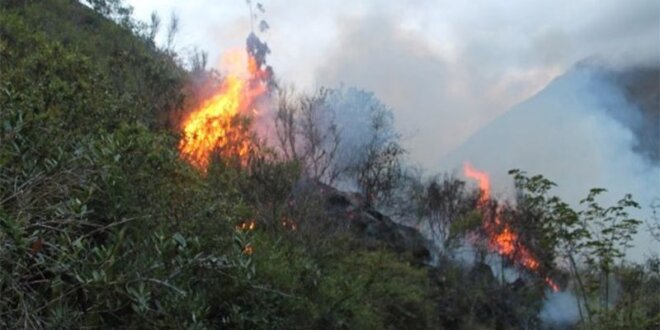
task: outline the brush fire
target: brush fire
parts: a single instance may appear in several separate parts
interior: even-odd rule
[[[202,102],[200,106],[189,113],[181,123],[182,136],[178,147],[181,157],[200,170],[205,171],[208,166],[213,152],[219,152],[224,155],[238,156],[239,160],[245,160],[251,148],[250,131],[243,128],[240,124],[242,119],[250,119],[257,111],[255,107],[256,100],[268,90],[263,78],[267,71],[262,70],[253,56],[247,52],[238,50],[229,52],[223,59],[221,66],[227,73],[217,91],[210,97]]]
[[[537,273],[539,270],[540,263],[530,250],[519,241],[519,236],[507,223],[502,221],[500,209],[491,212],[488,204],[491,199],[491,187],[489,175],[485,172],[478,170],[466,163],[464,166],[464,172],[465,176],[476,181],[479,185],[480,193],[479,199],[477,203],[477,207],[483,215],[483,228],[488,237],[488,248],[492,251],[515,262],[530,271]],[[559,287],[550,277],[545,277],[545,283],[554,291],[559,291]]]
[[[259,64],[249,52],[239,51],[231,51],[224,57],[221,66],[227,73],[218,89],[198,107],[190,112],[181,124],[182,136],[178,147],[182,158],[201,171],[206,171],[214,151],[223,156],[237,156],[240,160],[244,160],[252,148],[249,130],[242,129],[237,122],[242,118],[252,118],[258,113],[255,107],[256,100],[268,91],[264,77],[268,72],[261,69]],[[488,206],[491,199],[491,188],[489,175],[474,168],[466,163],[464,169],[465,176],[476,181],[481,191],[477,207],[484,214],[483,228],[488,235],[488,249],[511,260],[528,270],[537,273],[539,269],[540,263],[530,250],[519,241],[519,236],[507,223],[502,221],[500,211],[491,212]],[[236,226],[239,230],[250,231],[255,227],[254,219]],[[546,276],[545,281],[552,290],[558,291],[560,287],[550,278]],[[282,224],[285,228],[296,229],[295,223],[285,219]]]

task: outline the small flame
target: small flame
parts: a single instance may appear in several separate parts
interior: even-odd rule
[[[248,220],[236,226],[237,231],[238,230],[247,231],[251,231],[255,229],[256,225],[256,221],[254,220]]]
[[[499,208],[492,216],[485,216],[483,226],[489,238],[488,244],[490,249],[517,262],[525,268],[535,272],[539,269],[540,263],[533,255],[530,250],[519,242],[519,235],[506,223],[501,221]],[[490,179],[487,173],[478,170],[466,163],[464,166],[464,172],[465,176],[478,182],[480,190],[480,195],[477,206],[485,214],[489,213],[488,203],[490,198],[491,190]],[[550,278],[546,276],[545,281],[554,291],[559,291],[559,286]]]
[[[293,231],[297,230],[297,225],[294,221],[287,218],[283,218],[282,222],[281,220],[281,225],[286,229],[292,230]]]
[[[546,284],[555,292],[556,292],[560,291],[560,287],[549,277],[546,277],[545,280]]]
[[[218,91],[208,99],[203,102],[199,108],[191,112],[182,122],[182,137],[179,144],[179,150],[182,158],[201,170],[206,170],[213,152],[228,148],[230,154],[238,155],[239,159],[244,160],[251,148],[249,134],[236,125],[236,118],[240,115],[250,117],[253,113],[255,100],[266,91],[266,87],[258,79],[262,78],[263,73],[258,67],[254,58],[242,51],[233,51],[224,56],[221,65],[228,73],[224,79]]]

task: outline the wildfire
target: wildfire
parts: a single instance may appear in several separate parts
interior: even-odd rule
[[[200,170],[206,170],[213,152],[221,150],[244,159],[251,147],[250,143],[249,132],[237,125],[237,120],[240,115],[248,117],[254,112],[253,108],[256,99],[267,90],[261,79],[264,73],[258,66],[254,58],[243,51],[234,51],[224,57],[221,66],[228,72],[219,89],[198,108],[188,114],[182,123],[182,136],[178,148],[182,157]]]
[[[478,182],[481,193],[478,202],[478,208],[485,214],[484,218],[483,227],[489,238],[488,245],[490,250],[494,251],[515,261],[527,269],[536,272],[539,270],[540,263],[534,256],[528,248],[521,244],[518,239],[518,234],[506,223],[501,221],[499,208],[492,216],[488,216],[490,212],[488,205],[491,189],[489,175],[472,167],[471,165],[466,163],[464,166],[464,172],[465,176]],[[545,281],[554,291],[559,291],[559,286],[550,278],[546,276]]]

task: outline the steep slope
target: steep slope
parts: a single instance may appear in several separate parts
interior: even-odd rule
[[[304,179],[298,181],[293,190],[292,200],[296,205],[300,199],[314,196],[322,201],[322,206],[326,214],[325,221],[347,228],[360,239],[361,243],[372,248],[385,247],[397,253],[407,255],[421,265],[430,263],[431,252],[430,245],[417,229],[397,223],[384,214],[370,206],[360,194],[344,192],[316,181]]]
[[[4,16],[5,24],[0,32],[0,38],[8,42],[8,46],[18,51],[14,55],[18,57],[34,56],[35,44],[31,41],[35,34],[41,35],[79,57],[85,58],[103,81],[96,87],[106,89],[99,92],[114,93],[120,104],[118,111],[135,110],[134,118],[152,127],[162,127],[167,124],[168,113],[180,107],[182,100],[180,92],[186,72],[176,63],[174,55],[157,48],[149,36],[149,26],[131,19],[130,12],[120,7],[107,16],[115,16],[119,24],[75,0],[49,0],[47,1],[9,1],[0,3]],[[19,21],[30,29],[19,32],[13,23]]]
[[[353,235],[331,235],[316,223],[298,231],[280,225],[286,204],[280,199],[259,203],[269,196],[286,196],[292,185],[277,169],[288,169],[298,179],[295,164],[277,163],[270,159],[260,164],[263,177],[217,158],[206,174],[196,170],[178,157],[177,134],[165,126],[161,116],[179,108],[190,74],[178,65],[175,53],[157,49],[134,22],[115,22],[77,2],[64,0],[32,1],[0,1],[0,329],[107,328],[165,329],[174,328],[262,329],[381,329],[390,326],[402,329],[438,329],[427,269],[414,265],[401,253],[390,252],[381,243],[366,247]],[[382,231],[398,241],[396,226],[371,210],[360,213]],[[262,217],[257,227],[244,231],[240,225],[267,211],[270,217]],[[313,203],[304,208],[332,223],[330,215]],[[122,1],[93,1],[116,4]],[[300,224],[306,217],[293,219]]]

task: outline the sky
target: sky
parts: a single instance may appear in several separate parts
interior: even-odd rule
[[[393,110],[397,127],[403,135],[410,160],[431,171],[437,171],[438,160],[458,147],[476,132],[515,105],[534,95],[581,60],[597,58],[616,68],[657,62],[660,57],[660,3],[656,0],[611,0],[493,1],[397,0],[384,2],[375,0],[356,1],[262,0],[266,12],[259,16],[268,22],[270,29],[261,36],[271,47],[270,63],[281,80],[301,90],[312,90],[321,86],[334,87],[344,83],[371,91]],[[196,48],[209,52],[210,64],[219,63],[220,56],[228,50],[244,47],[246,37],[250,31],[250,14],[245,0],[130,0],[136,18],[147,21],[153,10],[160,14],[164,26],[172,12],[180,18],[180,31],[175,40],[175,47],[184,56]],[[158,40],[165,39],[162,32]]]

